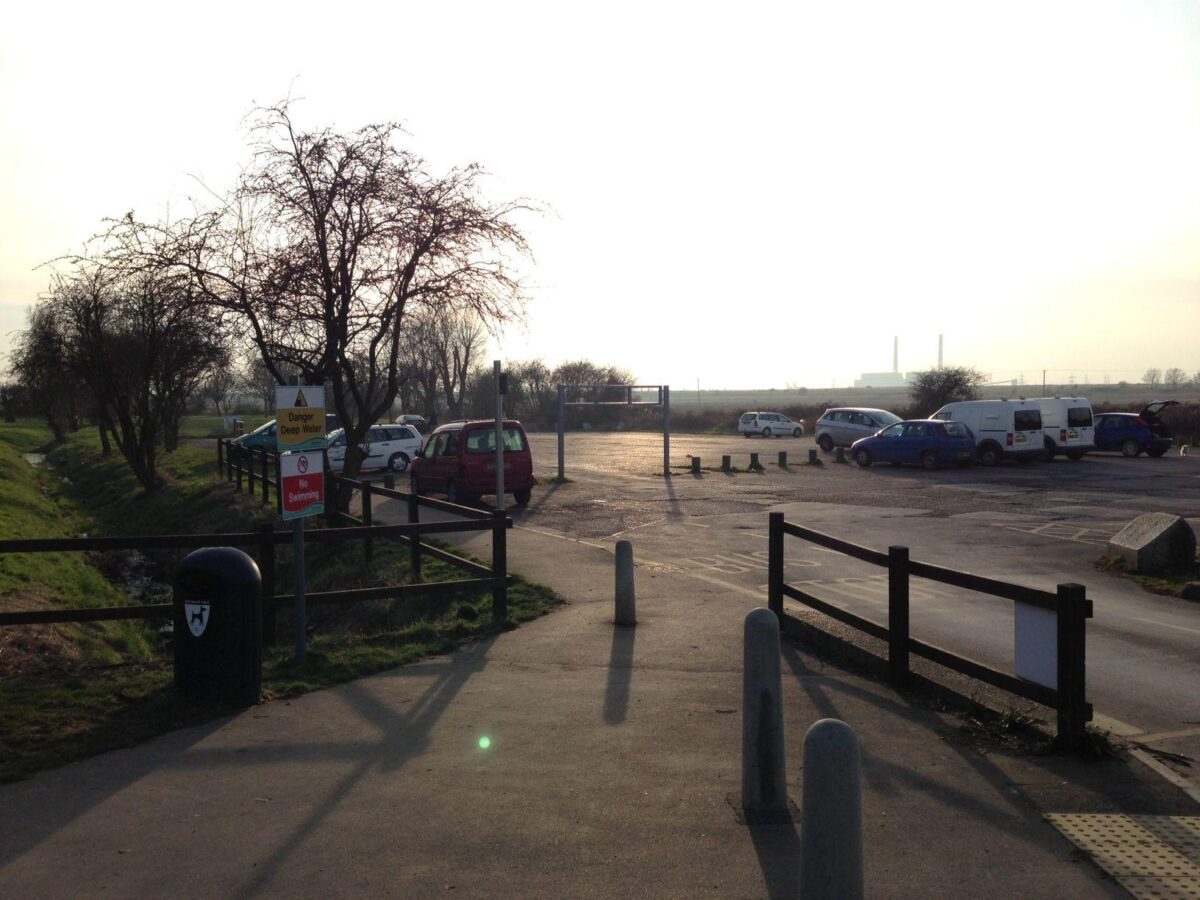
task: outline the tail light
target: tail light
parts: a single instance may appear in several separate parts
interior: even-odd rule
[[[1067,433],[1066,429],[1060,429],[1060,443],[1066,444],[1067,440]]]
[[[1010,432],[1006,434],[1006,445],[1010,447],[1013,446],[1014,441],[1013,440],[1013,434]]]

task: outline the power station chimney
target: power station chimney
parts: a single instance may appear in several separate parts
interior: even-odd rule
[[[898,336],[894,336],[894,349],[893,372],[898,374]]]
[[[943,366],[943,335],[939,334],[938,347],[938,367],[940,370]]]

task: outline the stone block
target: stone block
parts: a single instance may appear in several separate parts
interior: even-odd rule
[[[1138,517],[1108,542],[1109,551],[1120,557],[1139,574],[1161,574],[1171,572],[1187,572],[1194,563],[1196,551],[1196,537],[1190,526],[1183,518],[1166,513],[1149,513]]]

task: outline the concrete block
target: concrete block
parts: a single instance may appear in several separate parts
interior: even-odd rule
[[[1156,574],[1174,571],[1187,571],[1194,563],[1196,552],[1196,537],[1190,526],[1183,518],[1166,513],[1150,513],[1139,516],[1108,542],[1109,551],[1123,559],[1140,574]]]
[[[1184,586],[1181,595],[1183,599],[1195,602],[1200,602],[1200,581],[1193,581]]]

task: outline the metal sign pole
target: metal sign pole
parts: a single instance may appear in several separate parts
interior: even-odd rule
[[[306,652],[306,606],[305,601],[306,583],[303,518],[297,518],[292,522],[295,608],[295,659],[300,660],[304,659]]]
[[[501,389],[501,364],[500,360],[494,360],[495,397],[496,401],[495,437],[496,449],[496,509],[501,511],[505,509],[504,460],[503,411],[503,393]]]
[[[670,387],[665,385],[661,387],[661,395],[663,407],[663,425],[664,433],[663,452],[664,456],[663,461],[663,471],[664,477],[670,478]]]
[[[565,385],[560,384],[557,388],[557,400],[556,409],[558,464],[558,478],[561,483],[565,477],[565,448],[564,444],[565,412]]]

